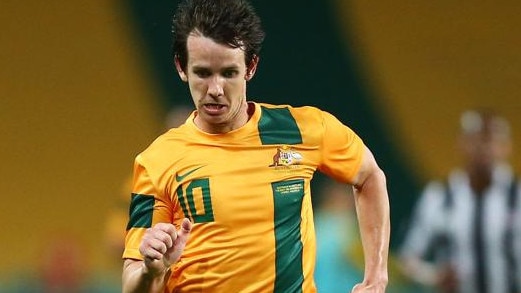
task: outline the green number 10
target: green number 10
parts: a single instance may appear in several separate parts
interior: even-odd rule
[[[193,223],[199,223],[210,222],[214,221],[209,182],[209,178],[201,178],[192,180],[186,188],[184,193],[181,185],[177,190],[178,198],[184,213],[188,217],[190,217]],[[197,212],[194,199],[194,190],[201,189],[202,199],[204,210]]]

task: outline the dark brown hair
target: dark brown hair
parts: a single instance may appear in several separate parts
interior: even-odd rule
[[[247,67],[254,56],[259,54],[265,34],[262,28],[260,19],[250,3],[244,0],[184,0],[178,7],[173,19],[172,34],[173,32],[173,53],[179,60],[181,67],[186,70],[188,55],[186,44],[188,36],[193,32],[197,31],[204,36],[210,38],[220,44],[228,45],[233,48],[242,48],[245,53],[245,60]]]

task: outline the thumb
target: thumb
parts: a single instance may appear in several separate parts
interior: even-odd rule
[[[177,236],[177,240],[176,238],[175,244],[178,245],[182,244],[184,248],[184,246],[186,243],[190,234],[192,228],[192,224],[190,220],[186,218],[184,218],[182,222],[179,230]]]
[[[181,252],[183,251],[192,229],[192,224],[189,219],[185,218],[184,218],[178,231],[177,232],[177,236],[172,247],[175,251]]]
[[[165,255],[164,260],[167,266],[176,262],[179,260],[184,250],[185,246],[190,234],[192,228],[192,224],[189,219],[185,218],[182,223],[178,231],[177,232],[177,236],[171,248],[170,247]]]

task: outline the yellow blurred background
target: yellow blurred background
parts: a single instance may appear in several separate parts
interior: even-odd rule
[[[97,1],[6,1],[0,3],[0,119],[0,163],[0,187],[2,194],[0,221],[3,225],[0,254],[0,273],[5,276],[15,271],[32,271],[37,269],[50,239],[66,236],[76,239],[84,250],[86,265],[94,271],[112,271],[121,264],[107,250],[104,233],[109,213],[120,198],[124,182],[131,171],[134,156],[151,142],[162,130],[164,113],[141,40],[133,25],[124,1],[113,0]],[[512,124],[515,143],[521,141],[520,99],[521,85],[521,40],[518,36],[521,26],[521,2],[513,1],[460,3],[452,1],[337,1],[338,23],[344,27],[345,37],[354,40],[356,53],[372,89],[376,94],[379,114],[385,119],[387,127],[409,158],[422,168],[422,177],[442,176],[457,160],[453,146],[459,113],[469,107],[479,106],[492,107],[507,117]],[[521,154],[517,152],[514,157],[514,165],[519,171]]]
[[[517,118],[521,110],[521,40],[517,33],[521,28],[521,1],[505,0],[493,2],[481,1],[464,2],[452,1],[350,1],[336,0],[340,20],[349,36],[355,43],[371,87],[377,91],[379,110],[389,123],[388,130],[396,136],[412,160],[425,167],[424,177],[443,176],[459,159],[454,145],[461,112],[471,107],[490,108],[505,116],[512,125],[514,142],[514,163],[516,170],[521,171],[521,153],[516,146],[521,142],[521,119]]]
[[[0,5],[0,57],[1,61],[0,82],[1,103],[0,108],[1,159],[0,182],[3,200],[0,209],[0,222],[4,223],[2,230],[0,256],[3,260],[0,265],[0,271],[6,274],[19,270],[36,270],[47,243],[53,238],[67,235],[78,240],[85,249],[87,266],[102,268],[110,266],[115,261],[106,256],[103,234],[109,211],[120,198],[123,183],[132,170],[133,157],[151,141],[163,128],[158,99],[154,99],[155,91],[150,83],[141,44],[135,37],[123,2],[115,0],[103,1],[79,1],[3,1]]]

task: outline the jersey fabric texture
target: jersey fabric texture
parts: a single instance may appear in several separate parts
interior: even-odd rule
[[[143,259],[138,250],[144,231],[158,222],[173,223],[178,228],[183,218],[188,217],[194,224],[182,258],[174,265],[165,292],[316,292],[313,277],[315,261],[315,235],[311,203],[310,182],[316,169],[342,182],[351,183],[360,166],[365,148],[361,139],[350,129],[330,114],[313,107],[293,107],[286,105],[273,105],[249,102],[255,106],[254,114],[243,127],[224,134],[208,134],[198,129],[194,123],[195,111],[182,126],[170,130],[159,137],[135,159],[132,198],[123,258]]]

